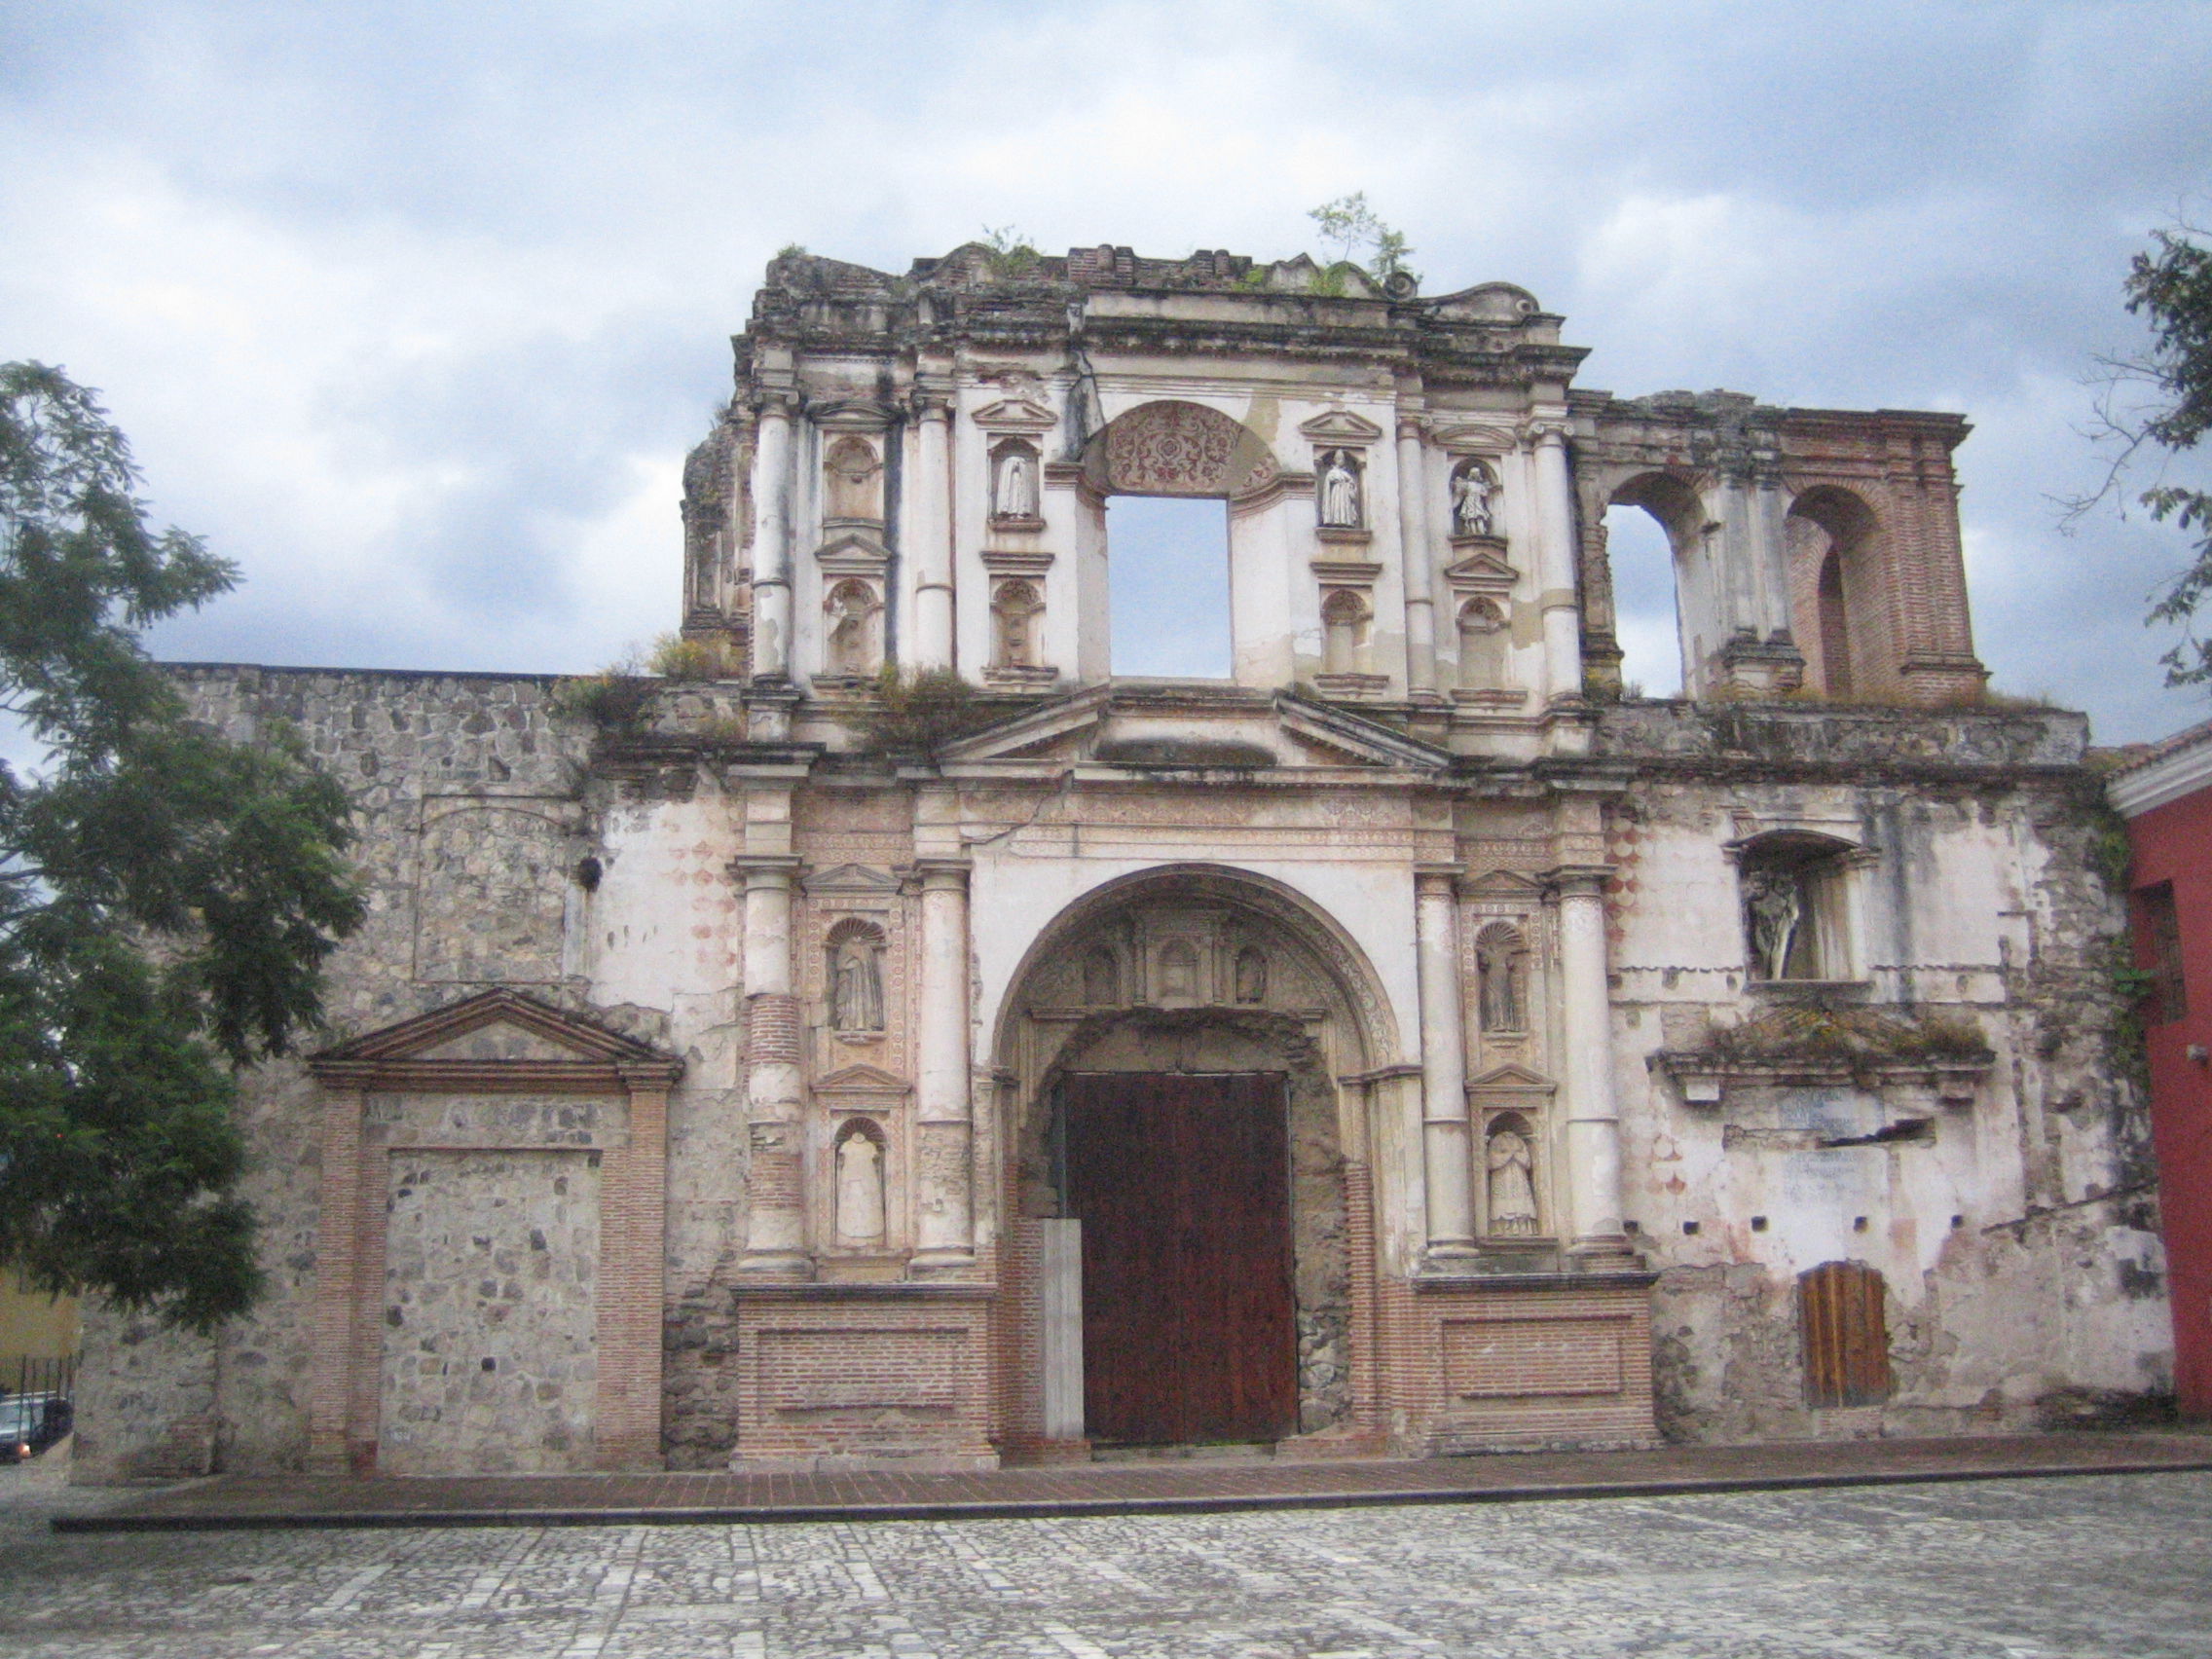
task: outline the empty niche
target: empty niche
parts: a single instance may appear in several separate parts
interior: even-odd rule
[[[1349,675],[1363,672],[1371,612],[1363,597],[1352,589],[1335,589],[1325,597],[1320,609],[1324,635],[1323,674]]]
[[[1536,1236],[1540,1231],[1535,1173],[1536,1138],[1527,1119],[1518,1113],[1504,1113],[1492,1120],[1485,1135],[1485,1210],[1488,1234],[1502,1237]]]
[[[1246,945],[1236,953],[1234,965],[1234,996],[1236,1004],[1259,1005],[1267,1001],[1269,985],[1269,965],[1266,955],[1256,947]]]
[[[1025,668],[1037,666],[1037,635],[1044,605],[1035,585],[1027,580],[1016,579],[1000,582],[994,591],[992,606],[994,628],[994,665],[1003,668]]]
[[[1187,1006],[1200,1000],[1198,977],[1199,963],[1197,949],[1189,940],[1178,940],[1168,942],[1159,955],[1159,977],[1157,1001],[1162,1006]]]
[[[1482,928],[1475,940],[1479,1026],[1485,1034],[1519,1033],[1527,1030],[1529,954],[1526,939],[1519,929],[1508,923],[1496,922]]]
[[[1504,614],[1495,601],[1479,597],[1466,600],[1457,612],[1457,671],[1459,687],[1472,692],[1506,689],[1510,639]]]
[[[863,679],[875,673],[879,657],[877,635],[881,607],[871,584],[859,578],[847,578],[834,584],[824,602],[827,624],[825,666],[829,676]]]
[[[1084,1002],[1090,1007],[1117,1007],[1123,1002],[1119,959],[1109,947],[1099,946],[1087,953],[1082,966],[1082,985]]]
[[[886,1150],[883,1131],[871,1119],[852,1118],[839,1128],[833,1146],[834,1229],[838,1243],[863,1247],[882,1244],[887,1235],[885,1187]]]
[[[835,439],[827,450],[824,462],[826,488],[825,518],[828,523],[881,524],[882,516],[880,485],[881,463],[873,445],[865,438],[848,433]]]
[[[886,941],[882,931],[870,923],[849,918],[834,925],[826,940],[826,988],[830,1029],[842,1035],[875,1035],[885,1030],[885,1003],[882,967]]]

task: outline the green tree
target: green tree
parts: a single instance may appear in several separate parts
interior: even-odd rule
[[[1405,236],[1380,219],[1370,207],[1362,191],[1325,203],[1308,212],[1323,240],[1335,244],[1339,263],[1348,263],[1355,249],[1371,249],[1367,271],[1379,280],[1400,272],[1415,275],[1405,263],[1412,250]]]
[[[192,722],[178,689],[139,642],[145,626],[202,605],[235,585],[235,571],[189,535],[150,528],[127,443],[94,397],[54,367],[28,362],[0,365],[0,707],[40,756],[33,764],[0,764],[0,1257],[44,1291],[96,1291],[200,1331],[249,1308],[259,1288],[252,1209],[237,1192],[246,1158],[233,1116],[237,1068],[284,1051],[320,1021],[320,964],[364,911],[345,851],[351,839],[349,798],[282,728],[241,746]]]
[[[2151,340],[2146,350],[2132,355],[2105,360],[2108,386],[2100,410],[2101,436],[2118,451],[2102,491],[2068,504],[2074,517],[2116,488],[2120,477],[2146,450],[2160,452],[2166,468],[2196,448],[2212,427],[2212,250],[2201,228],[2184,224],[2153,233],[2153,247],[2134,255],[2124,286],[2128,311],[2146,320]],[[2171,522],[2190,541],[2190,564],[2155,591],[2147,622],[2181,624],[2185,639],[2161,656],[2169,685],[2212,682],[2212,642],[2198,637],[2193,623],[2212,592],[2212,493],[2160,472],[2158,482],[2138,497],[2155,521]]]

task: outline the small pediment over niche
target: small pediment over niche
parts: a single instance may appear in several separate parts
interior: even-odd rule
[[[898,878],[889,871],[848,863],[810,872],[801,879],[802,890],[810,897],[832,895],[844,896],[888,897],[896,894],[901,886]]]
[[[682,1062],[647,1046],[510,990],[495,989],[351,1040],[309,1058],[309,1069],[324,1084],[364,1088],[594,1088],[642,1079],[668,1082],[681,1074]]]
[[[1537,896],[1540,892],[1539,884],[1526,874],[1497,867],[1462,885],[1461,891],[1471,897],[1488,898],[1526,899]]]
[[[1372,444],[1383,435],[1381,426],[1349,411],[1333,410],[1301,424],[1300,431],[1317,444]]]
[[[1442,427],[1434,433],[1433,440],[1436,446],[1451,454],[1500,456],[1513,452],[1517,442],[1516,434],[1511,427],[1479,424],[1463,424]]]
[[[992,431],[1046,431],[1057,426],[1058,417],[1047,406],[1029,397],[1010,397],[993,402],[974,412],[972,420],[978,425]]]
[[[818,1080],[813,1088],[817,1097],[865,1095],[873,1096],[894,1095],[903,1096],[911,1091],[911,1085],[906,1081],[872,1065],[857,1063],[839,1069]]]
[[[1519,572],[1502,558],[1505,542],[1487,540],[1468,555],[1449,567],[1445,572],[1446,580],[1456,588],[1474,590],[1509,590],[1519,581]]]
[[[888,568],[889,552],[876,537],[860,531],[846,531],[827,540],[814,556],[824,571],[832,574],[879,575]]]
[[[1467,1081],[1466,1088],[1470,1094],[1552,1092],[1555,1087],[1552,1081],[1517,1064],[1507,1062]]]

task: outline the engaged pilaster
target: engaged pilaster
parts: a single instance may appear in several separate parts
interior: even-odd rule
[[[964,863],[929,861],[921,864],[921,976],[916,1085],[917,1155],[917,1272],[956,1268],[973,1262],[972,1133],[970,1014],[969,869]]]
[[[1613,1051],[1607,977],[1603,868],[1569,868],[1554,870],[1548,878],[1558,903],[1563,1002],[1567,1183],[1574,1250],[1587,1254],[1626,1254],[1621,1223],[1619,1126],[1612,1073]]]
[[[791,488],[793,395],[786,390],[764,391],[758,407],[753,494],[754,499],[752,676],[755,681],[776,682],[790,679],[792,663],[792,538]]]
[[[917,473],[911,494],[912,509],[910,551],[916,572],[915,628],[912,660],[921,669],[948,669],[954,666],[954,571],[952,562],[949,489],[950,398],[943,391],[932,389],[917,392],[915,402],[919,424]]]
[[[749,1273],[803,1276],[811,1268],[805,1240],[800,1010],[793,988],[791,920],[794,859],[750,855],[736,862],[745,883],[743,957],[747,1007],[746,1092],[750,1147],[749,1212],[743,1271]]]
[[[1558,422],[1540,422],[1529,428],[1534,447],[1538,562],[1547,700],[1580,697],[1583,691],[1576,548],[1576,511],[1566,445],[1566,427]]]
[[[1432,697],[1436,694],[1437,681],[1434,640],[1433,561],[1429,540],[1426,466],[1419,418],[1400,418],[1397,426],[1398,486],[1402,570],[1405,593],[1409,693],[1417,697]]]
[[[1464,1079],[1464,1035],[1459,985],[1456,900],[1453,871],[1432,869],[1417,872],[1417,962],[1421,1027],[1423,1167],[1430,1255],[1467,1254],[1473,1249],[1469,1124]]]

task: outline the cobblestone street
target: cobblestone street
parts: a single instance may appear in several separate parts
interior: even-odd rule
[[[0,1651],[42,1659],[210,1655],[529,1659],[541,1655],[1027,1659],[1399,1659],[1403,1656],[1851,1655],[1858,1659],[2041,1659],[2051,1656],[2201,1659],[2212,1638],[2212,1473],[2005,1481],[1866,1490],[1178,1517],[794,1525],[273,1530],[53,1535],[46,1517],[108,1500],[80,1491],[26,1493],[4,1507],[9,1568],[0,1586]]]

